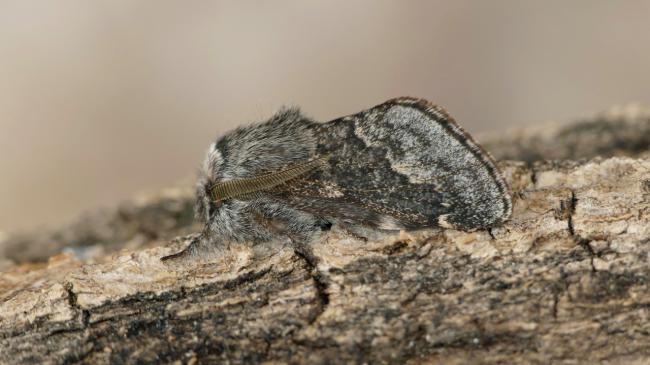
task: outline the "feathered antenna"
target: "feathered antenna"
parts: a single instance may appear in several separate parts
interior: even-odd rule
[[[257,177],[226,181],[218,183],[212,186],[211,190],[214,199],[218,201],[239,197],[270,189],[296,178],[304,175],[322,166],[326,162],[326,157],[321,157],[316,159],[292,166],[283,170],[263,175]]]

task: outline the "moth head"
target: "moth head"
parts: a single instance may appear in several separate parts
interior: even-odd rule
[[[197,199],[195,207],[195,211],[196,217],[204,222],[210,221],[222,204],[222,201],[215,199],[212,192],[213,186],[218,182],[219,176],[219,172],[222,168],[224,163],[223,155],[219,150],[216,143],[212,143],[209,147],[200,171],[196,189],[196,195]]]
[[[250,177],[232,179],[224,178],[218,169],[223,166],[223,153],[218,150],[218,143],[217,148],[211,147],[206,157],[197,188],[197,215],[206,221],[210,221],[215,212],[225,203],[233,199],[247,199],[259,197],[261,193],[305,175],[314,170],[319,168],[325,164],[328,156],[323,156],[299,163],[295,163],[282,169],[257,174]]]
[[[198,218],[206,222],[211,221],[215,215],[219,213],[223,206],[230,207],[233,200],[250,200],[258,198],[262,193],[297,177],[302,176],[319,167],[323,161],[315,157],[314,150],[315,143],[313,134],[308,128],[310,124],[296,109],[287,109],[281,111],[266,122],[236,129],[224,135],[209,147],[202,165],[197,186],[197,201],[195,209]]]

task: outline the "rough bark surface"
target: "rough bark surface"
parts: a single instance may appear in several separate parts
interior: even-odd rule
[[[588,161],[501,162],[515,195],[513,219],[500,228],[469,233],[450,230],[407,232],[360,241],[335,229],[312,245],[314,258],[307,258],[282,245],[232,246],[214,257],[166,266],[158,258],[177,251],[190,241],[188,236],[166,242],[171,235],[193,231],[187,205],[192,193],[182,188],[131,206],[130,215],[115,211],[95,215],[90,224],[77,223],[61,231],[10,238],[0,244],[5,256],[4,272],[0,276],[0,363],[310,363],[368,363],[521,364],[576,363],[644,364],[650,362],[650,158],[636,157],[595,158]],[[71,249],[41,262],[35,262],[67,245]],[[18,252],[18,242],[29,247],[29,255]]]
[[[637,105],[629,105],[622,107],[615,107],[593,118],[577,122],[573,124],[547,125],[496,133],[492,136],[488,135],[483,138],[485,147],[497,158],[501,160],[516,160],[530,162],[541,160],[567,160],[589,159],[599,156],[622,156],[647,157],[650,149],[650,109],[641,107]]]

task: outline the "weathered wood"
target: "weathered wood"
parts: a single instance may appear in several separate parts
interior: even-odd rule
[[[77,220],[63,227],[55,229],[42,229],[13,235],[0,240],[0,270],[4,269],[1,260],[5,258],[5,267],[11,262],[19,263],[26,262],[43,262],[66,249],[86,258],[100,257],[108,253],[117,251],[123,248],[136,249],[150,246],[175,237],[200,230],[200,226],[193,219],[194,191],[189,183],[179,187],[167,189],[157,194],[142,196],[136,199],[119,204],[118,206],[85,213]]]
[[[203,260],[166,266],[158,258],[176,251],[189,242],[188,236],[166,244],[164,238],[150,238],[144,246],[110,255],[96,255],[94,261],[78,261],[71,253],[54,256],[47,262],[10,266],[0,277],[0,363],[165,363],[179,361],[183,363],[429,363],[466,364],[529,363],[533,364],[602,362],[628,364],[650,362],[650,159],[612,158],[581,162],[501,163],[515,194],[514,218],[503,227],[470,233],[449,230],[413,232],[374,237],[365,243],[334,229],[312,246],[317,263],[280,244],[254,247],[234,246]]]
[[[501,131],[483,136],[484,145],[498,160],[517,160],[531,162],[542,160],[590,159],[599,156],[627,156],[634,157],[647,156],[650,149],[650,109],[644,108],[637,105],[629,105],[624,107],[616,107],[593,118],[584,120],[571,124],[544,125],[537,127],[530,127],[509,131],[505,133]]]

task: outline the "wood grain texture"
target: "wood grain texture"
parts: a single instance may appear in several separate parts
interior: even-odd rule
[[[82,261],[71,254],[59,254],[44,262],[7,264],[0,278],[0,363],[359,363],[532,364],[606,362],[612,364],[640,364],[650,362],[650,158],[611,157],[579,162],[504,162],[500,163],[515,193],[513,218],[502,227],[469,233],[450,230],[377,235],[365,243],[335,229],[312,246],[315,260],[309,259],[280,244],[254,247],[233,246],[208,259],[166,266],[158,258],[174,252],[190,241],[187,235],[167,243],[166,234],[152,235],[142,244],[111,253],[109,249]],[[152,208],[169,198],[169,193],[144,205]]]

